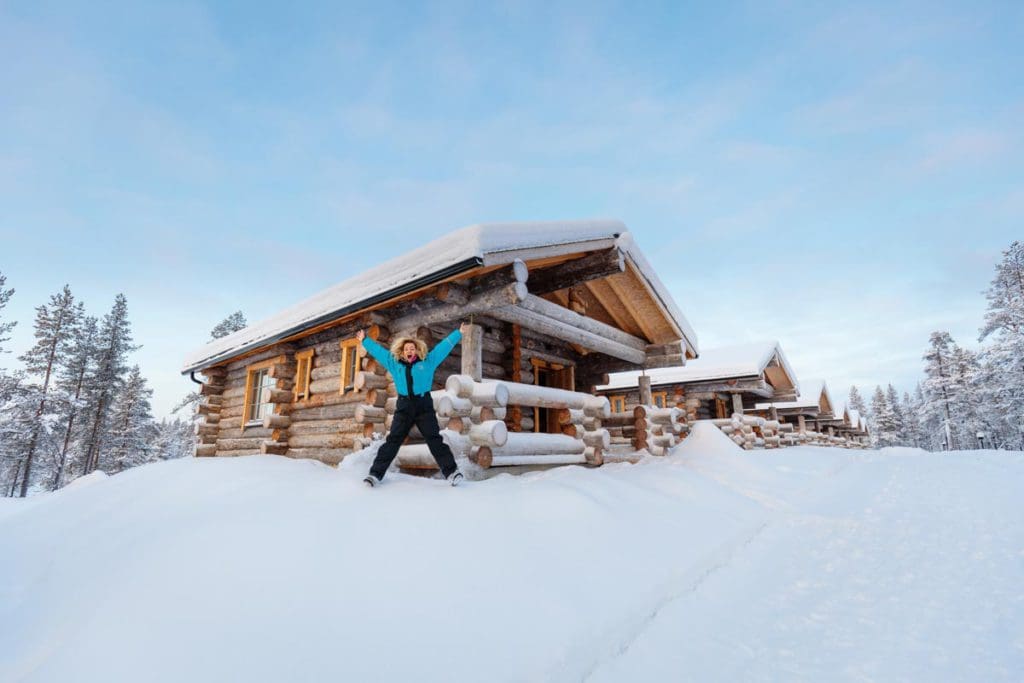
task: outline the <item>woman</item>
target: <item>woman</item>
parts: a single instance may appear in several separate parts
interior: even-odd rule
[[[398,394],[396,410],[390,431],[384,443],[379,449],[371,469],[364,481],[370,488],[380,483],[413,425],[417,426],[445,478],[454,486],[462,481],[463,475],[459,472],[451,450],[441,437],[430,393],[436,369],[461,339],[466,324],[464,323],[427,353],[425,342],[415,338],[399,337],[392,343],[390,352],[374,340],[366,337],[363,330],[358,331],[356,337],[371,356],[388,370],[392,377]]]

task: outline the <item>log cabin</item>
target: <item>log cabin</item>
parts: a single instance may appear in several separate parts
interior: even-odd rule
[[[758,402],[795,400],[797,395],[796,377],[778,343],[773,341],[704,350],[699,358],[685,365],[614,373],[608,383],[596,387],[599,394],[609,397],[613,412],[627,411],[637,405],[652,405],[659,408],[678,407],[686,410],[687,420],[723,418],[754,409]]]
[[[790,401],[756,403],[755,413],[770,419],[777,419],[781,422],[794,425],[797,434],[806,434],[810,432],[822,432],[824,428],[833,423],[835,419],[834,403],[825,381],[819,379],[801,380],[797,399]]]
[[[608,381],[608,372],[681,365],[698,355],[697,336],[623,224],[615,220],[480,224],[459,230],[362,273],[263,320],[198,348],[185,359],[182,372],[201,384],[196,456],[276,454],[334,464],[384,434],[396,404],[396,390],[383,368],[365,353],[354,337],[360,329],[384,344],[396,336],[416,336],[431,346],[461,322],[471,322],[469,332],[436,373],[433,395],[444,437],[458,457],[465,456],[482,467],[581,463],[600,464],[610,439],[600,420],[609,414],[608,400],[593,393],[594,387]],[[402,467],[434,467],[415,431],[398,456]]]

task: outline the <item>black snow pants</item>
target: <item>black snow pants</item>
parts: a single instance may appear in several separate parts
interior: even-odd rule
[[[390,431],[384,443],[379,449],[370,471],[378,480],[382,479],[412,427],[415,424],[425,439],[432,455],[437,462],[443,475],[447,478],[458,469],[452,451],[439,434],[439,428],[431,396],[427,395],[414,397],[398,396],[396,410]]]

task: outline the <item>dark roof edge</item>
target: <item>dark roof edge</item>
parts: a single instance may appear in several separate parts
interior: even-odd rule
[[[190,365],[181,371],[183,375],[208,367],[259,348],[271,345],[310,328],[357,311],[364,308],[378,304],[447,278],[483,265],[483,259],[479,257],[471,257],[383,292],[333,311],[328,312],[287,329],[274,335],[210,357],[198,363]]]

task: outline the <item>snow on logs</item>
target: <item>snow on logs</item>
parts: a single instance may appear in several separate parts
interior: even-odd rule
[[[611,445],[611,434],[601,426],[601,420],[610,415],[610,405],[607,398],[584,393],[513,382],[489,380],[478,382],[467,374],[449,375],[444,390],[431,392],[438,418],[448,424],[441,434],[457,457],[468,457],[480,467],[523,465],[587,464],[600,465],[603,461],[603,453]],[[508,406],[539,407],[559,410],[559,421],[567,433],[553,434],[522,432],[509,433],[504,422]],[[424,444],[411,444],[399,450],[399,464],[404,467],[435,467],[434,462]],[[384,411],[393,413],[396,404],[390,398]]]

